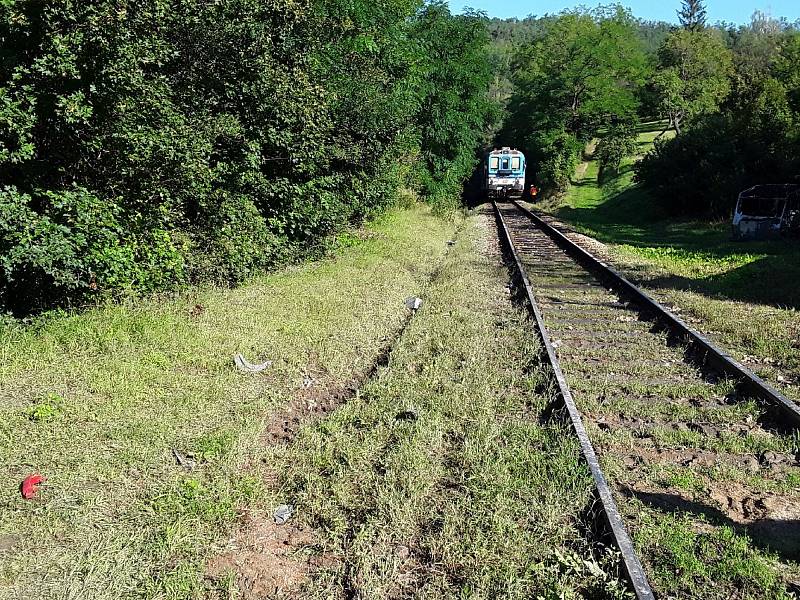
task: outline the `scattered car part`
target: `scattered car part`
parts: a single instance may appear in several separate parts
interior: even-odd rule
[[[234,356],[234,363],[239,371],[247,373],[256,373],[264,371],[272,365],[272,361],[268,360],[261,364],[253,364],[246,360],[241,353]]]

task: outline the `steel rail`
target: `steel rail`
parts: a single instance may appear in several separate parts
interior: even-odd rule
[[[633,299],[644,310],[652,314],[672,331],[687,340],[689,345],[700,349],[706,361],[727,376],[741,381],[745,391],[777,408],[784,417],[790,421],[793,427],[800,427],[800,406],[782,394],[700,333],[670,311],[651,296],[632,283],[616,270],[567,237],[564,233],[513,199],[511,202],[527,216],[560,247],[585,267],[597,274],[619,292]]]
[[[494,199],[492,203],[505,242],[514,261],[516,270],[522,281],[530,307],[536,322],[536,332],[541,339],[558,385],[560,396],[567,409],[573,429],[579,441],[583,457],[590,470],[598,497],[602,506],[602,512],[615,545],[621,553],[625,574],[638,600],[654,600],[655,597],[629,535],[622,520],[608,484],[603,473],[580,414],[560,365],[526,271],[522,263],[504,218]]]

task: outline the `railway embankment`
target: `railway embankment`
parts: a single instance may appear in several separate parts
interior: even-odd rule
[[[570,594],[626,598],[616,553],[588,536],[592,478],[579,459],[579,446],[563,422],[547,418],[553,394],[526,311],[514,301],[492,218],[486,213],[446,220],[421,207],[394,212],[365,229],[343,236],[336,257],[257,279],[238,289],[211,288],[5,326],[0,335],[0,457],[0,596],[105,599],[141,594],[155,598],[263,597],[282,593],[302,597],[393,597],[420,591],[445,598],[464,594],[524,598]],[[18,484],[32,472],[47,478],[31,500],[22,498]],[[241,373],[232,360],[238,352],[252,364],[272,363],[258,373]],[[422,306],[406,301],[419,296]]]
[[[224,593],[235,581],[206,579],[206,561],[249,514],[285,503],[274,477],[274,456],[267,451],[269,439],[289,437],[307,416],[325,416],[374,366],[409,318],[404,299],[418,295],[445,255],[457,222],[434,217],[428,209],[420,207],[391,213],[369,227],[342,236],[335,257],[259,278],[237,289],[209,288],[93,309],[75,314],[56,314],[28,323],[4,323],[0,332],[0,568],[0,597],[113,599],[139,594],[156,598],[183,598]],[[34,498],[26,501],[20,493],[20,482],[34,472],[47,478]],[[241,373],[233,363],[238,352],[252,363],[273,362],[261,373]]]

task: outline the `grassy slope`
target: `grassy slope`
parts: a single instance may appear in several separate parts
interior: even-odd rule
[[[0,331],[0,531],[0,598],[183,598],[200,592],[205,557],[212,542],[236,520],[238,507],[271,500],[274,493],[247,466],[258,453],[258,441],[270,411],[288,402],[311,370],[321,385],[340,386],[367,370],[405,320],[404,298],[419,292],[441,259],[455,227],[418,208],[386,216],[354,247],[343,248],[338,258],[269,276],[237,290],[208,289],[190,297],[170,298],[94,310],[79,315],[54,318],[29,327],[7,326]],[[276,364],[263,375],[244,375],[233,370],[232,355],[241,351],[252,361],[272,358]],[[39,471],[49,479],[36,501],[23,501],[17,488],[25,475]],[[177,466],[171,449],[194,453],[201,464],[189,473]]]
[[[800,247],[797,241],[731,242],[729,223],[709,223],[668,219],[654,198],[632,182],[632,158],[623,164],[619,174],[604,178],[602,186],[597,183],[597,162],[589,161],[585,171],[559,205],[550,210],[555,216],[607,245],[611,260],[663,300],[681,310],[684,317],[724,346],[759,374],[791,396],[800,398]],[[655,125],[639,135],[640,154],[649,149],[656,134]]]

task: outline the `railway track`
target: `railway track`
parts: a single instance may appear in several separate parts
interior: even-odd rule
[[[563,400],[595,482],[602,521],[622,557],[621,566],[637,598],[751,598],[788,596],[800,582],[800,446],[797,433],[800,409],[622,277],[517,203],[494,204],[500,233],[520,277]]]

